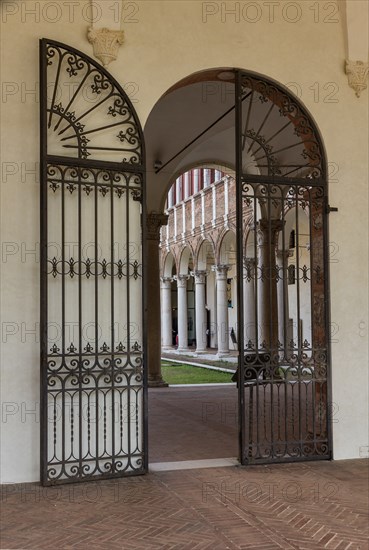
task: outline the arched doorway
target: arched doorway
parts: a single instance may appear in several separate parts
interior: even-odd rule
[[[163,207],[166,191],[176,177],[192,166],[211,163],[229,167],[235,171],[236,193],[229,199],[237,213],[237,294],[238,311],[237,338],[240,357],[238,373],[240,424],[240,460],[242,464],[331,458],[330,428],[328,411],[329,395],[329,305],[328,300],[327,223],[328,206],[326,161],[324,148],[317,126],[302,104],[283,86],[263,76],[240,70],[222,68],[196,73],[176,84],[161,98],[150,115],[145,128],[149,163],[156,171],[149,179],[148,197],[155,190],[156,196],[150,203],[159,210]],[[289,232],[291,212],[295,215],[293,230],[299,251],[302,238],[309,236],[305,256],[296,255],[294,266],[290,261]],[[291,322],[287,303],[294,295],[292,324],[296,326],[291,338]],[[295,268],[295,293],[288,289]],[[300,222],[303,210],[304,225]],[[160,187],[164,193],[158,197]]]

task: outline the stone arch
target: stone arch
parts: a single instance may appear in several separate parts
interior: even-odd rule
[[[192,249],[192,248],[188,242],[180,252],[178,260],[178,275],[187,275],[189,271],[193,266],[193,261],[194,255]],[[191,265],[192,262],[192,267]]]
[[[232,262],[230,263],[236,263],[236,231],[233,225],[230,224],[230,227],[223,230],[218,239],[216,253],[216,259],[219,264],[228,264],[230,259]]]
[[[175,258],[172,252],[170,250],[165,256],[162,263],[163,267],[162,268],[162,276],[167,278],[172,277],[173,273],[173,270],[176,271],[176,265]]]
[[[207,267],[209,256],[212,256],[215,260],[215,245],[210,235],[209,235],[199,243],[195,252],[195,261],[196,269],[202,271],[206,271]]]

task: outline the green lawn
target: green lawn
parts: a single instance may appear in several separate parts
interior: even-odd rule
[[[162,362],[162,371],[163,379],[169,384],[190,384],[213,383],[231,382],[232,375],[233,374],[210,370],[204,368],[166,362]]]

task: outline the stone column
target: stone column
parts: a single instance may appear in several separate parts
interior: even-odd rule
[[[206,297],[205,293],[206,275],[207,275],[206,271],[195,271],[190,274],[194,276],[195,284],[195,302],[196,324],[196,353],[204,353],[206,350],[207,339],[206,336]]]
[[[194,181],[193,189],[193,193],[196,194],[199,190],[199,181],[200,173],[199,169],[194,169],[193,174],[193,183]]]
[[[168,208],[169,208],[173,207],[174,203],[174,184],[173,184],[169,191],[168,196]]]
[[[168,385],[162,380],[161,369],[161,328],[160,315],[161,311],[160,302],[160,272],[159,251],[160,229],[162,225],[166,225],[168,221],[168,215],[152,212],[147,215],[147,253],[146,290],[149,301],[147,309],[147,332],[148,336],[147,343],[148,383],[150,387],[162,387]]]
[[[190,181],[190,172],[186,172],[184,175],[184,199],[187,199],[190,195],[189,185]]]
[[[162,330],[162,349],[173,349],[172,317],[171,294],[172,278],[169,277],[165,278],[161,278],[161,322]]]
[[[278,349],[278,314],[277,289],[276,245],[279,231],[283,228],[283,222],[280,220],[266,220],[262,219],[257,223],[258,251],[259,255],[258,260],[258,319],[261,333],[260,336],[260,344],[267,352],[276,353]]]
[[[181,176],[176,179],[176,204],[178,204],[182,199],[182,180]]]
[[[290,250],[277,250],[278,280],[277,284],[278,304],[278,339],[284,351],[283,355],[287,360],[288,354],[288,350],[289,344],[288,339],[289,317],[288,281],[288,259],[291,255]]]
[[[213,267],[216,273],[216,286],[217,308],[217,329],[218,351],[218,358],[229,355],[229,332],[228,311],[227,288],[227,273],[230,267],[227,265],[218,265]]]
[[[210,184],[211,170],[209,169],[204,169],[204,186],[202,187],[207,188]]]
[[[188,275],[178,275],[176,278],[177,282],[178,300],[178,352],[184,352],[188,351],[188,320],[187,297],[187,281],[189,277]]]
[[[256,349],[256,334],[255,325],[256,321],[255,308],[255,258],[244,258],[244,265],[243,287],[244,301],[244,337],[245,349],[252,350]]]

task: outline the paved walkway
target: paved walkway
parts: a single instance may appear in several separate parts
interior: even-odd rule
[[[237,456],[236,389],[233,385],[209,387],[153,389],[149,392],[150,426],[150,473],[145,476],[44,488],[33,484],[2,487],[2,526],[0,549],[155,550],[254,550],[291,549],[368,550],[368,460],[330,462],[326,461],[249,467],[234,466],[203,468],[187,463],[192,469],[162,471],[162,462],[198,460],[235,464],[226,458]]]
[[[195,350],[191,351],[187,354],[180,354],[174,349],[170,351],[168,350],[162,352],[162,358],[169,361],[172,359],[181,360],[184,362],[189,362],[201,364],[206,364],[218,366],[225,366],[228,368],[236,368],[238,360],[238,351],[230,351],[229,356],[224,357],[220,359],[217,356],[214,352],[217,350],[208,349],[206,353],[200,354],[196,354]]]
[[[159,388],[152,388],[149,392],[149,462],[161,462],[236,457],[238,453],[237,416],[237,391],[236,384],[224,385]]]

